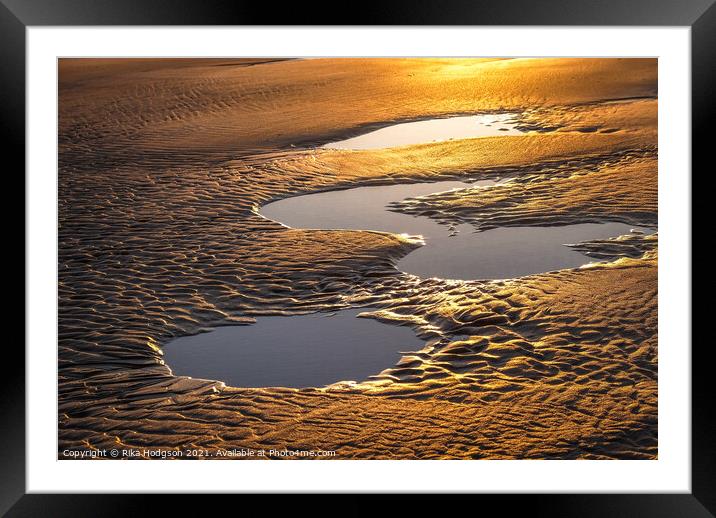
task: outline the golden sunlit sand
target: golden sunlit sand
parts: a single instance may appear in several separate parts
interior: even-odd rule
[[[405,200],[397,206],[403,212],[479,228],[613,222],[655,227],[657,222],[657,62],[653,59],[512,59],[104,60],[62,59],[59,65],[59,450],[87,448],[197,448],[212,452],[241,448],[335,451],[337,459],[524,459],[649,459],[657,457],[657,236],[634,235],[573,244],[603,264],[500,281],[458,281],[420,278],[399,272],[394,263],[421,244],[394,233],[290,229],[259,216],[258,207],[272,200],[334,188],[466,178],[502,178],[510,181],[487,188],[458,190]],[[251,325],[255,317],[368,306],[376,309],[369,315],[392,325],[409,325],[429,344],[366,381],[303,389],[230,387],[216,381],[173,376],[162,355],[162,346],[175,337],[193,334],[215,325]],[[447,141],[359,151],[319,148],[324,144],[394,123],[478,112],[518,112],[525,135]]]

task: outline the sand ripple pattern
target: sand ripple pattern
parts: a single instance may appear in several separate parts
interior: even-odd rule
[[[530,226],[561,225],[610,221],[638,225],[655,226],[657,222],[657,158],[647,150],[646,157],[619,161],[615,164],[603,163],[592,169],[578,167],[571,170],[568,176],[544,174],[539,177],[532,175],[489,188],[478,187],[439,193],[401,201],[391,205],[394,210],[416,215],[431,217],[454,224],[471,223],[479,230],[510,226]]]
[[[655,223],[655,124],[629,127],[630,117],[614,117],[621,129],[609,133],[570,131],[569,116],[556,121],[563,130],[524,138],[519,149],[509,137],[354,153],[284,147],[283,142],[326,139],[364,124],[360,117],[385,120],[411,116],[401,109],[423,114],[480,108],[458,74],[434,91],[425,86],[421,102],[400,103],[414,95],[412,75],[389,87],[393,104],[373,104],[362,97],[348,104],[363,77],[384,77],[386,69],[418,75],[428,85],[434,66],[451,67],[452,63],[369,62],[358,72],[346,67],[329,82],[315,79],[326,65],[319,60],[240,67],[197,66],[190,74],[174,65],[146,72],[133,64],[126,82],[114,87],[104,74],[61,85],[59,204],[59,451],[69,447],[284,448],[337,450],[339,458],[652,458],[657,455],[657,238],[636,236],[577,245],[605,263],[593,267],[496,282],[425,280],[398,272],[392,265],[415,246],[394,235],[376,232],[291,230],[257,215],[261,203],[297,194],[352,186],[420,180],[498,176],[512,179],[489,194],[476,189],[461,198],[439,195],[408,201],[398,209],[448,220],[468,221],[482,228],[501,225],[605,221]],[[369,305],[378,309],[364,316],[414,328],[428,343],[423,351],[411,352],[367,381],[304,389],[228,387],[219,382],[174,376],[162,360],[161,345],[216,324],[250,325],[254,317]],[[646,79],[618,86],[619,96],[647,96],[656,70],[644,63],[639,73]],[[569,88],[557,104],[564,113],[586,118],[583,100]],[[261,113],[287,134],[274,141],[247,122]],[[342,107],[315,126],[316,94]],[[534,79],[532,94],[503,101],[537,109],[541,82]],[[597,73],[624,77],[623,64],[596,62]],[[292,111],[291,123],[282,125],[272,113],[288,106]],[[590,67],[575,59],[565,73],[591,74]],[[450,88],[461,106],[435,103]],[[644,119],[656,113],[654,102],[639,101]],[[617,93],[587,90],[597,100]],[[227,140],[232,125],[241,128],[235,140]],[[490,60],[469,64],[477,68],[494,66]]]

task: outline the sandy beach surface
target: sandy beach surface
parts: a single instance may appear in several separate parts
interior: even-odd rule
[[[657,457],[657,280],[658,236],[632,235],[574,245],[605,262],[592,266],[499,281],[456,281],[425,279],[399,272],[394,264],[418,245],[393,233],[290,229],[260,216],[258,206],[297,194],[349,187],[469,178],[507,178],[511,181],[484,189],[464,189],[404,200],[396,210],[486,230],[499,227],[612,222],[657,227],[657,61],[653,59],[510,59],[106,60],[61,59],[59,65],[59,450],[119,448],[201,449],[210,452],[239,448],[335,451],[337,459],[652,459]],[[373,319],[412,327],[429,345],[363,382],[302,389],[230,387],[216,381],[174,376],[163,360],[162,346],[172,339],[219,325],[250,325],[255,317],[335,310],[370,305]],[[519,112],[524,135],[443,141],[386,149],[323,149],[321,145],[399,122],[484,112]]]

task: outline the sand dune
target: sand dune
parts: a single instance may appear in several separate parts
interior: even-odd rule
[[[398,272],[393,264],[416,246],[394,235],[374,232],[292,230],[260,217],[255,207],[272,199],[341,187],[432,179],[502,177],[512,181],[486,190],[415,198],[396,209],[486,227],[612,221],[649,225],[656,224],[656,60],[567,59],[563,60],[327,59],[265,63],[196,61],[60,60],[59,98],[59,452],[67,448],[155,447],[324,449],[337,451],[337,458],[655,458],[657,454],[657,237],[635,237],[575,244],[607,264],[497,282],[425,280]],[[172,338],[220,324],[250,325],[255,315],[288,314],[369,304],[380,309],[371,317],[412,327],[430,344],[363,383],[297,390],[233,388],[214,381],[175,377],[162,361],[161,346]],[[534,132],[526,136],[473,139],[371,151],[318,150],[313,146],[396,121],[507,109],[523,112],[522,124]]]

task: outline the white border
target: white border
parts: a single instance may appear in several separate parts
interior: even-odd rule
[[[28,29],[27,94],[27,255],[29,268],[27,282],[27,492],[165,492],[298,491],[354,491],[599,492],[690,492],[690,28],[659,28],[349,28],[106,28],[32,27]],[[57,461],[56,367],[56,266],[57,220],[56,201],[57,56],[215,56],[235,57],[290,56],[348,56],[655,56],[659,58],[659,309],[659,460],[650,461],[431,461],[179,462]]]

